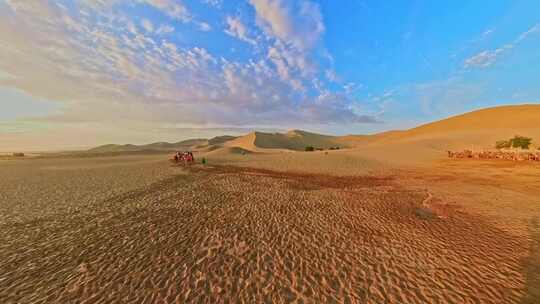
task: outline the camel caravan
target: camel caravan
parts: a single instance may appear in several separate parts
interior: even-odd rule
[[[466,150],[457,152],[448,151],[448,157],[456,159],[496,159],[516,161],[540,161],[540,152],[520,151],[482,151],[474,152],[470,150]]]

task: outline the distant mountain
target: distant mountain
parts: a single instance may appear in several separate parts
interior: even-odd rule
[[[164,151],[162,152],[172,151],[193,150],[198,148],[202,148],[215,145],[220,145],[237,137],[225,135],[224,136],[220,136],[209,139],[190,139],[174,143],[163,142],[159,142],[143,145],[139,145],[127,144],[123,145],[111,144],[101,146],[93,148],[87,151],[89,153],[112,153],[131,152],[154,151]]]

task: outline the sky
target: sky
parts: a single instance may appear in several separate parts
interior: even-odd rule
[[[540,2],[536,0],[450,1],[431,1],[239,0],[0,0],[0,151],[77,149],[110,143],[144,143],[229,134],[238,135],[254,130],[303,129],[330,134],[368,134],[393,129],[402,129],[476,109],[500,105],[540,102]]]

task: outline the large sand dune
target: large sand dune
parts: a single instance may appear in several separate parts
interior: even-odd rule
[[[533,149],[540,147],[540,105],[518,105],[489,108],[471,112],[426,124],[409,130],[400,130],[384,132],[372,135],[357,135],[335,136],[325,135],[299,130],[291,130],[285,133],[268,133],[255,131],[241,137],[221,136],[210,139],[195,139],[174,143],[157,143],[146,145],[107,145],[91,149],[92,153],[115,152],[192,150],[203,152],[211,152],[216,155],[238,154],[239,148],[246,152],[265,152],[269,153],[299,151],[304,151],[307,146],[323,149],[328,149],[334,147],[356,149],[361,154],[370,158],[401,162],[417,162],[435,159],[447,150],[462,149],[492,149],[496,141],[509,139],[515,135],[521,135],[533,138]]]
[[[338,137],[324,135],[298,130],[292,130],[285,133],[274,133],[254,132],[227,143],[225,144],[229,146],[235,146],[250,150],[267,150],[271,149],[278,150],[293,150],[302,151],[309,146],[317,148],[329,149],[327,148],[348,144],[342,141],[339,141]]]
[[[540,141],[540,105],[518,105],[516,106],[505,106],[483,109],[427,124],[405,131],[390,132],[373,136],[375,137],[369,144],[386,144],[414,142],[420,145],[434,147],[442,149],[459,148],[493,148],[496,141],[510,138],[517,135],[527,136]]]
[[[405,152],[410,151],[412,156],[444,151],[448,149],[461,149],[465,148],[482,149],[488,149],[493,148],[495,142],[518,135],[528,136],[540,142],[540,105],[519,105],[515,106],[504,106],[479,110],[423,125],[409,130],[385,132],[373,135],[358,135],[336,136],[323,135],[297,130],[290,131],[286,133],[270,133],[254,132],[225,144],[229,146],[235,146],[250,150],[303,150],[308,146],[326,149],[337,146],[344,148],[364,148],[377,150],[381,153],[385,153],[384,149]]]

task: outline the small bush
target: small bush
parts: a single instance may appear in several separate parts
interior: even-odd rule
[[[305,151],[311,152],[316,150],[315,149],[313,146],[306,146],[305,149]]]
[[[531,146],[532,138],[516,135],[514,138],[510,139],[510,144],[511,142],[512,147],[516,148],[529,149],[530,144]]]
[[[509,148],[511,147],[511,142],[506,140],[500,140],[502,141],[497,141],[495,145],[496,149],[500,149]]]
[[[206,158],[203,157],[201,161],[201,162],[203,165],[207,164],[207,162]]]
[[[513,139],[507,140],[496,141],[495,147],[498,149],[511,148],[509,147],[517,148],[528,149],[531,144],[532,140],[532,138],[517,135],[512,138]]]

